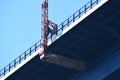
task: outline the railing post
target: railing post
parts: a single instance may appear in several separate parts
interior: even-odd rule
[[[24,61],[26,58],[26,50],[24,53]]]
[[[3,75],[5,76],[6,71],[6,67],[4,67],[4,71]]]
[[[86,5],[84,6],[85,10],[84,12],[86,13]]]
[[[21,54],[19,57],[19,65],[21,62]]]
[[[62,32],[63,30],[63,23],[61,24],[62,26]]]
[[[31,51],[32,52],[30,47],[29,52],[30,50],[29,54],[31,55]]]
[[[96,0],[97,5],[98,3],[98,1],[100,0]]]
[[[67,26],[69,26],[69,17],[67,20]]]
[[[37,48],[37,44],[35,43],[35,53],[37,49],[36,48]]]
[[[11,65],[9,63],[9,73],[11,69]]]
[[[16,58],[14,61],[14,69],[16,66]]]
[[[73,14],[73,23],[75,20],[75,14]]]
[[[90,2],[90,7],[92,10],[92,0]]]
[[[79,19],[81,16],[81,9],[79,9]]]

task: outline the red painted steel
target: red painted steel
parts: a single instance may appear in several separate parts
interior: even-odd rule
[[[47,47],[47,43],[48,43],[47,39],[48,31],[48,0],[45,0],[42,5],[42,16],[41,14],[42,18],[42,27],[41,31],[42,29],[41,34],[41,39],[42,37],[41,41],[41,45],[43,48],[44,51]]]
[[[43,52],[42,53],[40,53],[40,56],[41,56],[41,54],[44,54],[47,47],[48,45],[48,39],[47,38],[48,38],[49,33],[51,33],[51,38],[52,36],[57,34],[57,24],[53,23],[53,22],[51,22],[50,20],[48,20],[48,0],[46,0],[42,3],[42,15],[41,16],[42,16],[42,20],[41,21],[42,21],[42,28],[41,29],[42,31],[41,31],[41,38],[43,38],[41,39],[41,46],[43,48]],[[50,27],[50,26],[52,26]],[[52,28],[51,28],[52,27]]]

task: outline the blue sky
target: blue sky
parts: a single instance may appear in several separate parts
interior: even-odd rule
[[[1,69],[11,62],[13,60],[30,47],[37,41],[40,40],[41,32],[41,3],[45,0],[0,0],[0,69]],[[58,24],[58,25],[70,16],[82,6],[87,2],[90,0],[87,0],[53,0],[49,0],[49,20],[50,20]]]

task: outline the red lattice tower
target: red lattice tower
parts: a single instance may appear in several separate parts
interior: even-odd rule
[[[56,24],[52,22],[50,20],[48,20],[48,0],[46,0],[42,3],[42,14],[41,17],[42,17],[42,20],[41,21],[42,21],[42,28],[41,28],[42,31],[41,31],[41,38],[43,38],[41,39],[41,46],[43,50],[42,52],[42,54],[44,54],[48,45],[48,35],[49,35],[49,33],[51,33],[51,35],[57,34],[57,24]],[[41,52],[40,52],[40,56],[41,56]],[[50,27],[50,26],[52,26]],[[51,28],[52,27],[52,28]]]
[[[48,0],[45,0],[42,5],[42,16],[41,14],[42,18],[42,30],[41,28],[42,32],[41,30],[41,37],[42,39],[41,42],[42,40],[41,45],[45,51],[45,49],[46,49],[48,41],[47,42],[48,29]]]

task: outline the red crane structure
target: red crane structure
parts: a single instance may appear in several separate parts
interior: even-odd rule
[[[42,6],[42,14],[41,12],[42,16],[41,14],[42,20],[41,19],[42,23],[41,31],[42,29],[41,34],[41,46],[43,50],[42,49],[42,54],[40,54],[40,56],[44,56],[46,49],[48,45],[48,38],[49,32],[52,40],[52,36],[57,35],[57,24],[53,23],[52,21],[48,20],[48,0],[45,0],[42,4],[41,8]],[[40,53],[41,53],[41,52],[40,51]]]

